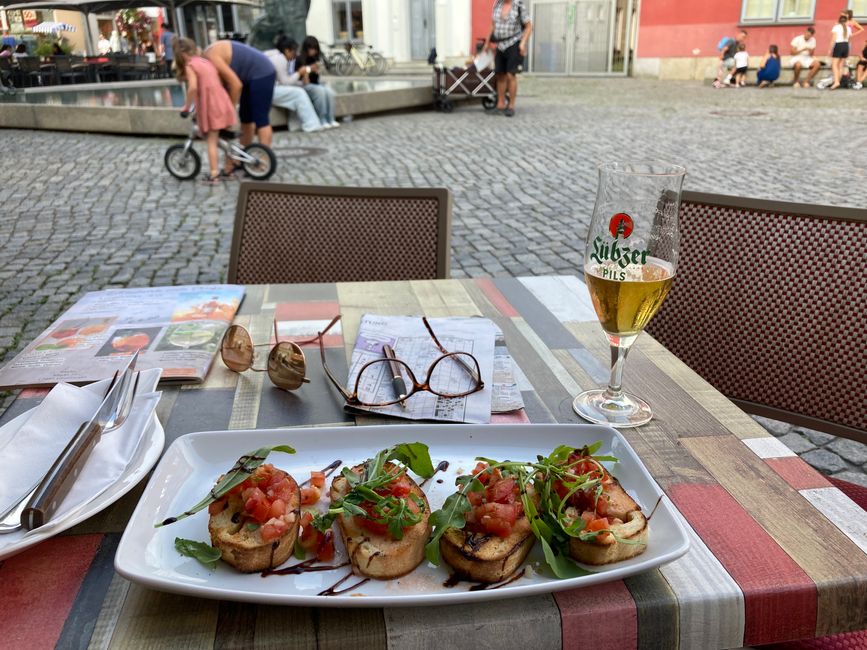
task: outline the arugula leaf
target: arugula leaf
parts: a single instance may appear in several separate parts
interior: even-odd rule
[[[270,447],[265,447],[249,452],[238,459],[231,469],[227,472],[209,492],[207,496],[188,510],[175,517],[170,517],[154,525],[157,528],[177,522],[190,516],[202,510],[221,498],[232,489],[246,480],[257,468],[263,464],[270,452],[277,451],[285,453],[294,454],[296,450],[286,445],[278,445]]]
[[[540,542],[547,563],[557,578],[573,578],[594,573],[584,569],[578,565],[564,554],[556,552],[544,538],[540,538]]]
[[[294,557],[299,560],[304,560],[306,555],[305,549],[301,546],[300,542],[297,538],[294,545],[293,553]]]
[[[453,493],[446,499],[441,509],[432,513],[429,519],[429,523],[433,529],[433,534],[425,549],[426,558],[437,567],[440,563],[440,558],[439,540],[447,529],[452,528],[462,529],[466,523],[465,514],[470,511],[471,505],[463,491]]]
[[[396,460],[407,467],[416,474],[424,478],[431,478],[435,473],[430,456],[428,446],[419,442],[413,443],[401,443],[392,447],[385,460]]]
[[[222,554],[220,550],[202,542],[176,537],[174,543],[175,549],[182,555],[193,558],[208,567],[212,570],[216,569],[217,561],[221,558]]]

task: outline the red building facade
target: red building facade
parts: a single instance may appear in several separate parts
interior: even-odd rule
[[[817,44],[816,55],[824,57],[830,52],[831,30],[841,11],[851,8],[867,24],[867,0],[853,0],[850,4],[843,0],[702,0],[641,0],[636,54],[633,69],[633,74],[666,78],[703,78],[714,75],[718,54],[717,45],[723,36],[733,36],[741,29],[748,31],[747,50],[756,63],[772,43],[778,45],[782,55],[788,55],[790,41],[810,25],[815,26]],[[861,52],[866,32],[852,39],[852,53]]]

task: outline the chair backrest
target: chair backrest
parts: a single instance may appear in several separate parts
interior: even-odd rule
[[[58,72],[64,72],[71,71],[71,62],[69,56],[62,56],[58,55],[53,57],[52,60]]]
[[[249,182],[240,186],[228,276],[228,282],[245,284],[396,280],[446,278],[449,272],[451,196],[448,190],[433,188],[366,188],[292,185]]]
[[[685,192],[681,209],[681,242],[679,262],[672,291],[646,330],[706,380],[748,412],[867,442],[867,211],[843,208],[767,201]]]
[[[39,57],[28,56],[26,57],[20,57],[18,60],[19,68],[25,72],[36,72],[40,71],[41,62]]]
[[[0,70],[12,70],[12,61],[11,57],[0,57]]]

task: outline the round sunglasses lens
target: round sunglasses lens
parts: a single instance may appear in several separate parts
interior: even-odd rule
[[[304,353],[297,344],[290,342],[281,342],[272,349],[268,359],[268,375],[272,382],[280,388],[287,390],[295,390],[301,386],[305,377],[306,365]]]
[[[221,344],[221,357],[225,365],[231,370],[237,372],[242,372],[250,368],[253,362],[254,352],[252,341],[247,331],[242,327],[237,325],[233,325],[226,331]]]
[[[430,390],[435,393],[444,397],[452,397],[466,395],[478,387],[479,383],[479,372],[478,365],[474,357],[465,353],[452,353],[441,358],[432,368],[430,382]]]

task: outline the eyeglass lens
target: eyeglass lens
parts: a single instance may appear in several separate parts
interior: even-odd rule
[[[477,363],[474,357],[466,353],[456,352],[442,357],[431,367],[429,385],[430,391],[444,397],[453,397],[462,396],[474,390],[478,384],[478,378]]]

